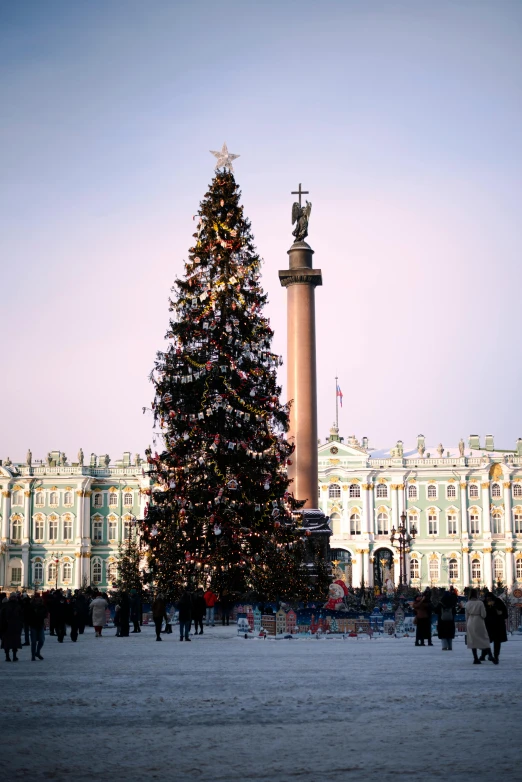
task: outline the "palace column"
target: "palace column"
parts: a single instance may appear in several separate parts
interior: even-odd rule
[[[403,513],[405,509],[405,493],[404,495],[405,488],[405,484],[397,484],[398,498],[398,515],[399,523],[403,523],[400,520]]]
[[[505,536],[512,536],[513,530],[512,498],[511,487],[511,481],[507,481],[503,483],[504,493],[504,532]]]
[[[506,566],[505,570],[506,582],[508,589],[513,585],[515,580],[514,575],[514,553],[513,555],[514,550],[512,546],[508,546],[505,550],[505,560]]]
[[[399,525],[398,506],[398,490],[399,486],[393,483],[391,486],[391,526],[397,530]]]
[[[9,489],[2,491],[3,503],[3,509],[2,526],[1,537],[3,541],[8,542],[9,538],[9,524],[11,509],[11,493]]]
[[[492,566],[492,547],[487,547],[483,549],[483,567],[484,571],[483,576],[483,581],[488,588],[492,589],[493,585]]]
[[[469,558],[469,548],[464,547],[462,551],[462,583],[464,588],[469,587],[470,583]]]
[[[482,505],[483,527],[483,535],[489,538],[491,533],[491,517],[490,510],[489,481],[485,481],[481,483],[482,493]]]
[[[468,527],[467,504],[467,482],[462,482],[458,485],[460,485],[461,511],[461,536],[468,535]]]
[[[363,485],[363,507],[364,519],[363,521],[365,534],[369,536],[374,533],[374,498],[373,491],[374,487],[373,483],[368,483]]]
[[[30,532],[31,528],[30,507],[30,503],[31,491],[27,488],[24,492],[24,517],[23,526],[22,551],[23,586],[30,587],[32,582],[32,574],[30,571],[29,561],[30,549]]]

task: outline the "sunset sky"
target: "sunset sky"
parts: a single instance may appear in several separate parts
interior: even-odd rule
[[[0,458],[23,459],[29,446],[36,460],[59,448],[75,461],[78,448],[119,458],[124,450],[142,451],[152,440],[152,419],[141,411],[153,399],[148,377],[168,324],[168,293],[192,242],[195,213],[213,175],[214,158],[208,153],[225,143],[239,156],[234,168],[260,253],[276,352],[286,354],[286,294],[276,272],[288,265],[293,191],[301,181],[313,204],[309,238],[324,285],[317,289],[319,430],[324,439],[335,416],[335,374],[344,394],[340,434],[367,436],[374,447],[413,441],[418,433],[450,447],[471,433],[494,433],[496,447],[512,447],[522,432],[520,325],[522,273],[522,3],[515,0],[321,0],[207,1],[65,0],[6,0],[0,4],[0,228],[2,368],[0,390]]]

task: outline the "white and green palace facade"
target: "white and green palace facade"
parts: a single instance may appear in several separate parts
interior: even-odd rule
[[[151,483],[147,473],[147,467],[138,456],[132,460],[129,452],[112,465],[108,457],[91,455],[89,465],[83,465],[83,454],[79,454],[80,462],[69,464],[64,454],[52,451],[44,462],[33,463],[28,453],[29,464],[13,464],[9,460],[0,465],[0,585],[8,590],[17,587],[48,589],[58,587],[76,589],[88,583],[108,588],[116,578],[119,544],[129,532],[136,519],[142,518]]]
[[[471,435],[466,445],[461,439],[459,446],[449,449],[440,445],[430,449],[420,434],[415,447],[407,449],[400,440],[393,449],[383,451],[369,448],[367,438],[359,442],[354,436],[343,442],[334,427],[328,440],[319,446],[319,487],[320,507],[330,518],[332,556],[346,581],[357,587],[364,583],[365,587],[399,581],[399,558],[397,548],[390,543],[391,528],[399,529],[401,514],[405,513],[409,530],[414,525],[418,532],[405,557],[405,574],[408,582],[417,587],[454,585],[459,589],[476,584],[490,587],[499,581],[510,587],[517,582],[522,583],[522,440],[518,440],[514,450],[496,450],[490,434],[481,445],[479,436]]]

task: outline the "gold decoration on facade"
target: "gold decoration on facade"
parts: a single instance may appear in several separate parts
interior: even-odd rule
[[[117,493],[118,491],[117,487],[113,486],[112,486],[107,490],[111,493]]]
[[[483,548],[483,553],[492,553],[493,549],[490,547],[485,547],[487,548]]]
[[[461,482],[459,485],[462,490],[465,490],[467,486],[468,485],[464,482]]]
[[[490,482],[485,482],[481,483],[481,488],[484,489],[488,489],[490,484],[488,483]]]
[[[474,477],[470,477],[469,480],[470,483],[476,483],[478,482],[478,478]]]
[[[439,558],[438,557],[436,553],[432,553],[429,558],[431,562],[432,561],[438,561]]]
[[[414,478],[410,478],[407,482],[413,484],[416,483],[416,479]]]
[[[489,471],[489,476],[491,480],[497,481],[503,479],[503,472],[501,464],[497,462],[492,465]]]
[[[81,553],[77,552],[75,552],[75,558],[81,558]]]
[[[471,550],[467,547],[463,547],[462,551],[464,552],[462,553],[469,553],[470,551]]]
[[[322,491],[326,491],[328,488],[328,486],[326,485],[322,485],[321,488]],[[140,493],[143,493],[145,492],[142,492],[140,489]]]
[[[333,475],[329,477],[329,483],[336,483],[340,480],[339,476],[333,476]],[[156,488],[155,486],[154,488]]]
[[[384,478],[385,477],[381,477],[378,479],[378,483],[382,484],[387,482],[388,479]]]
[[[447,482],[450,483],[454,483],[457,481],[453,478],[449,478]]]
[[[84,491],[82,490],[78,490],[77,489],[76,494],[79,497],[83,497],[84,495]]]
[[[93,492],[89,490],[85,490],[87,491],[84,491],[84,496],[87,497],[91,497],[91,496]]]
[[[2,491],[2,496],[6,498],[9,498],[11,496],[11,492],[8,490],[6,491]]]
[[[126,492],[133,492],[134,490],[134,488],[130,486],[127,486],[121,491]]]
[[[374,485],[372,484],[362,484],[362,486],[363,490],[370,491],[372,491],[374,487]]]
[[[509,481],[507,481],[503,483],[503,486],[505,489],[509,489],[511,486],[511,482]]]
[[[22,491],[24,487],[22,485],[18,484],[17,484],[12,487],[12,491]]]
[[[26,497],[30,497],[31,496],[31,492],[27,490],[27,491],[24,492],[24,496]]]
[[[342,487],[343,490],[346,491],[349,489],[349,485],[347,484],[343,484]]]
[[[473,561],[480,561],[480,555],[476,552],[472,554],[471,559]]]
[[[516,560],[522,559],[522,552],[517,552],[516,556],[515,554],[515,559],[518,559]],[[515,550],[512,548],[506,548],[506,551],[512,552]]]
[[[328,461],[329,464],[333,466],[340,464],[340,459],[336,458],[329,458]]]
[[[11,520],[14,521],[21,521],[23,520],[21,515],[19,514],[15,514],[11,516]]]

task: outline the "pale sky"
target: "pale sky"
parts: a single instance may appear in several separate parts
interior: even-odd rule
[[[324,285],[317,290],[319,430],[324,439],[335,416],[335,373],[345,396],[340,418],[341,435],[367,436],[375,447],[413,440],[418,433],[449,446],[472,433],[494,433],[496,447],[512,447],[522,432],[520,337],[522,158],[522,3],[518,0],[304,0],[141,1],[134,0],[4,0],[0,5],[0,272],[2,344],[0,458],[23,459],[29,446],[36,460],[59,448],[74,460],[79,447],[118,458],[124,450],[142,451],[151,440],[152,419],[141,412],[153,399],[148,377],[168,323],[167,295],[192,242],[193,217],[212,177],[215,159],[208,153],[226,141],[231,152],[241,154],[234,167],[261,256],[276,351],[286,356],[286,294],[276,273],[287,266],[291,240],[291,192],[301,181],[313,204],[309,238]]]

